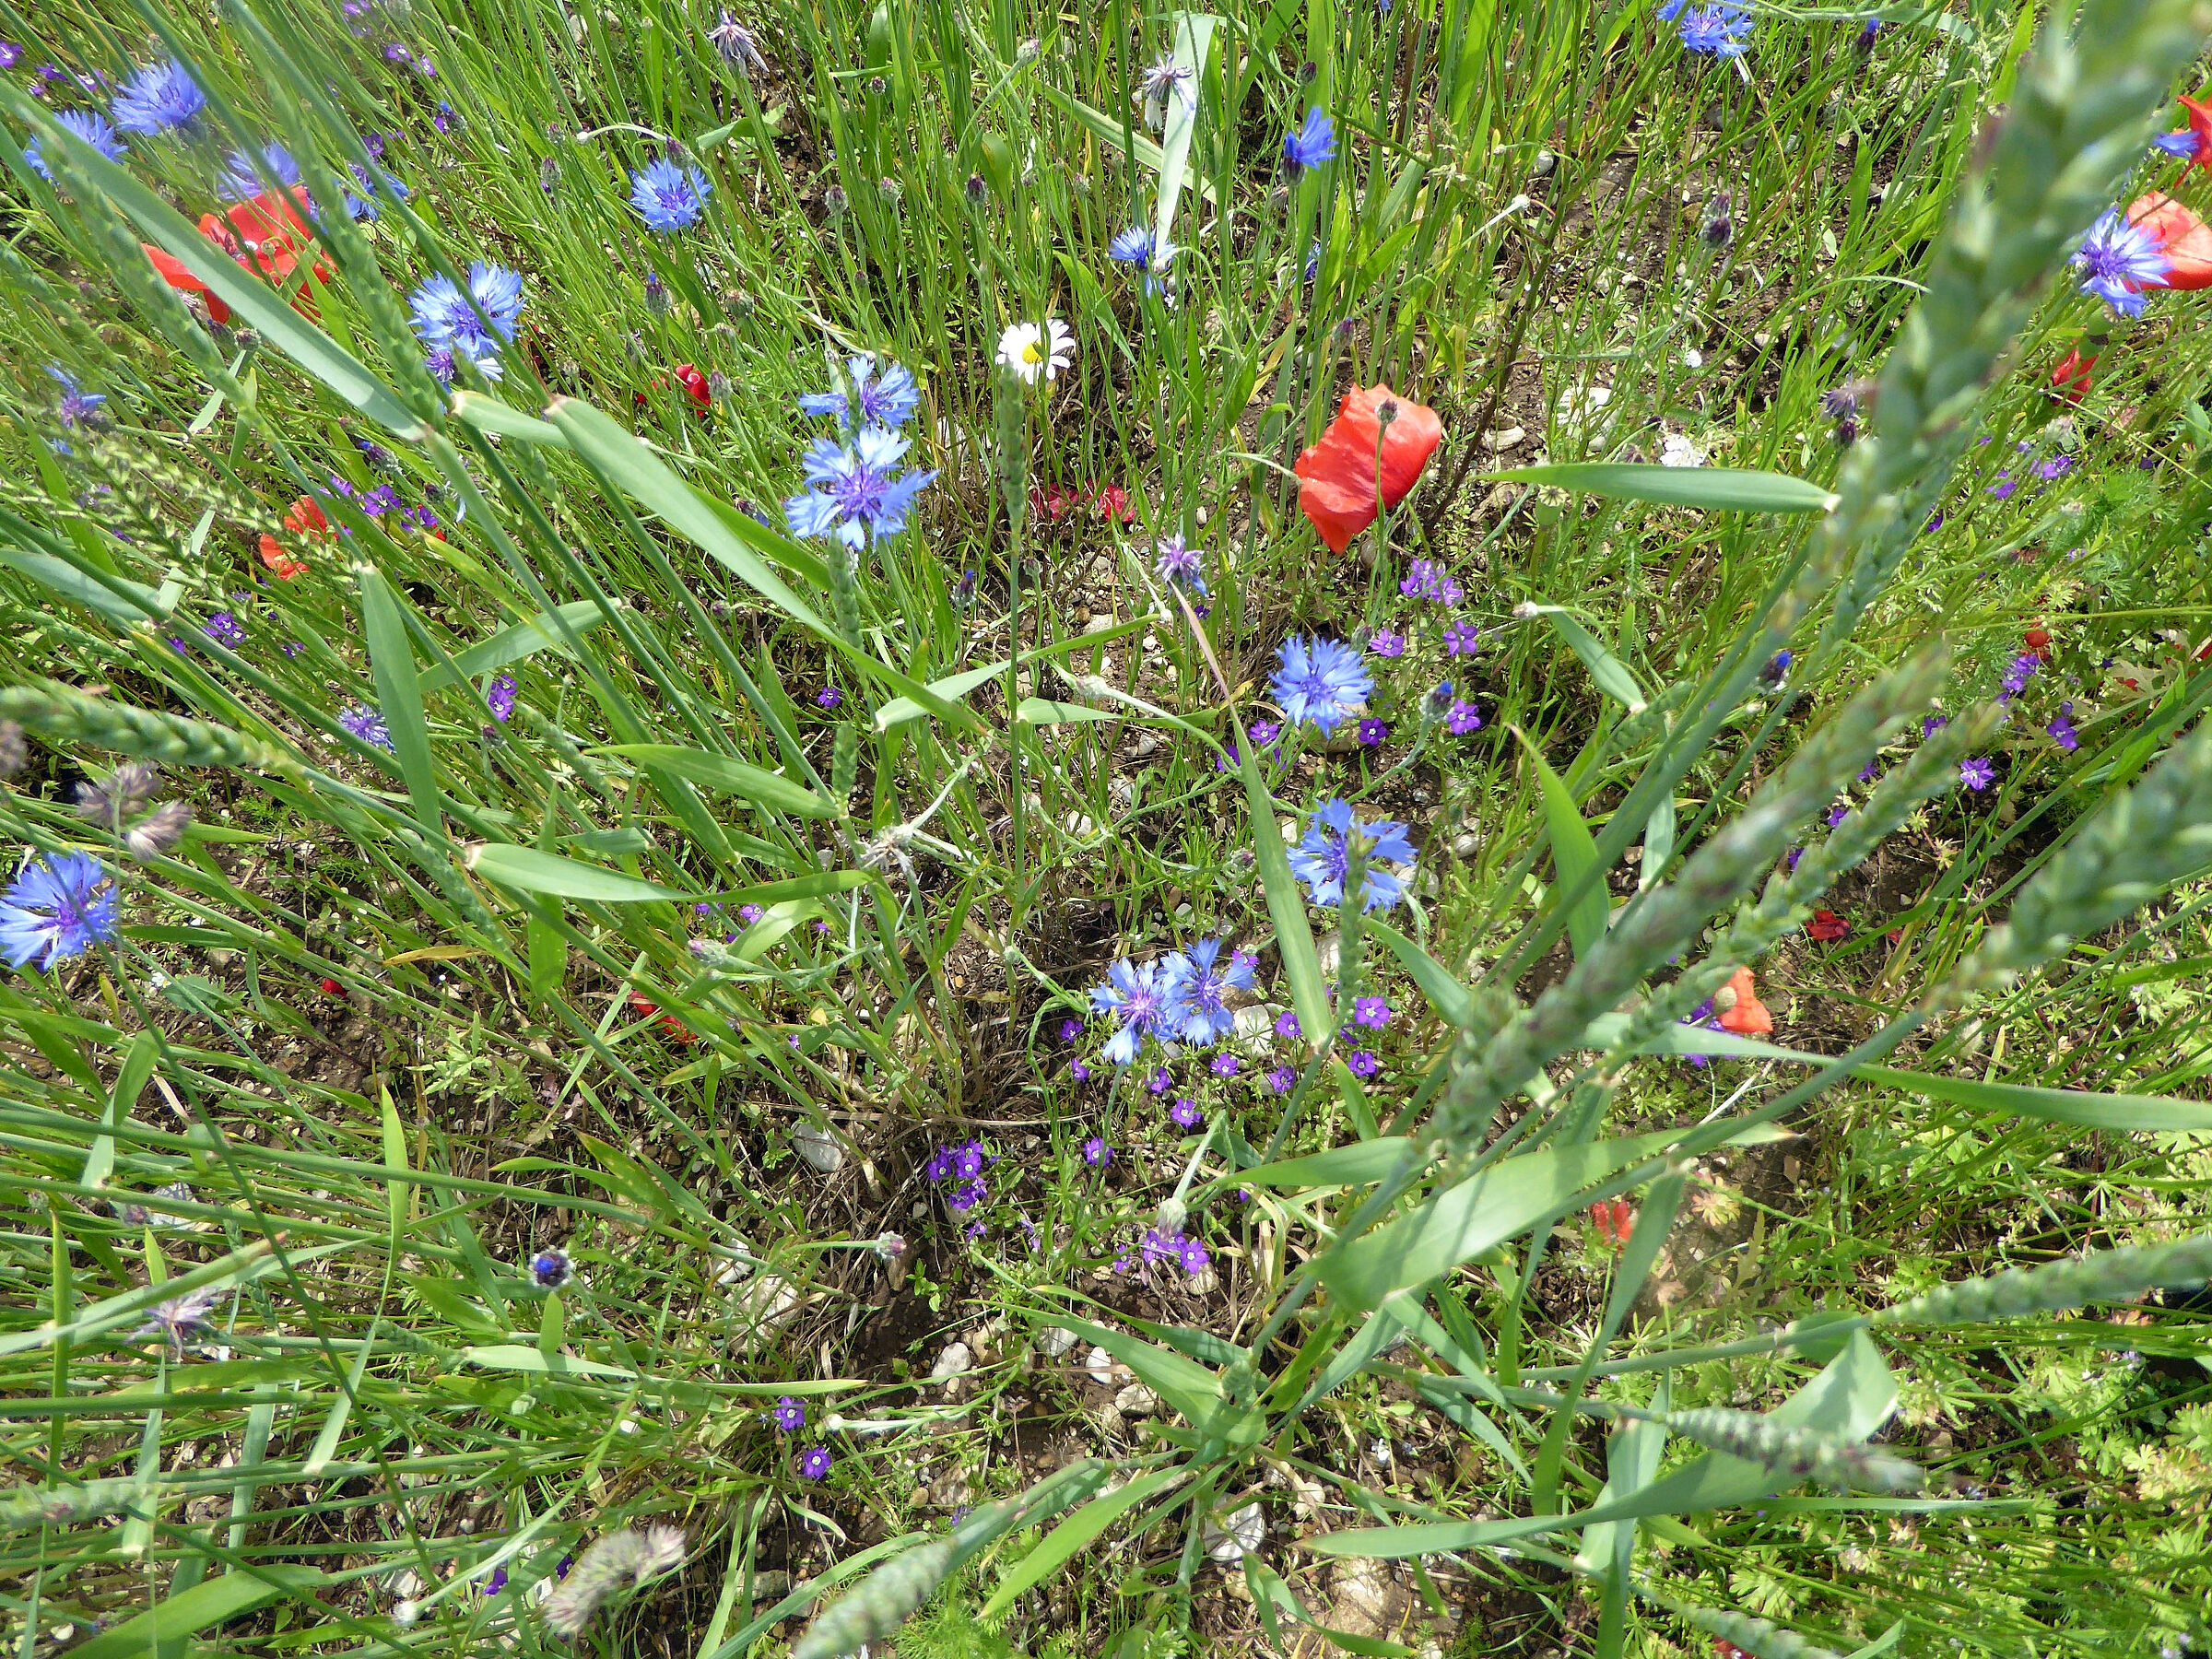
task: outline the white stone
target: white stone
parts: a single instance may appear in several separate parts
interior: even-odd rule
[[[841,1168],[845,1154],[834,1135],[812,1122],[801,1121],[794,1130],[794,1145],[800,1157],[815,1170],[825,1174],[833,1173]]]

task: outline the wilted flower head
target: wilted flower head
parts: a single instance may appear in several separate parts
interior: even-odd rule
[[[1708,205],[1700,229],[1700,237],[1708,245],[1717,248],[1725,247],[1733,239],[1732,204],[1730,193],[1724,191],[1717,194]]]
[[[726,8],[720,11],[718,21],[705,31],[709,41],[726,63],[748,74],[766,73],[767,65],[753,33],[737,21]]]
[[[135,1330],[134,1335],[161,1335],[175,1353],[182,1357],[188,1337],[208,1330],[208,1316],[228,1291],[228,1287],[206,1287],[164,1301],[152,1309],[146,1323]]]
[[[118,768],[104,781],[85,780],[76,786],[76,811],[80,819],[117,831],[158,800],[164,782],[160,768],[148,762],[131,762]]]
[[[531,1257],[529,1267],[533,1279],[538,1288],[548,1290],[557,1290],[566,1286],[573,1276],[573,1264],[566,1252],[556,1246],[537,1253]]]
[[[1155,572],[1162,581],[1181,586],[1203,598],[1208,597],[1209,589],[1204,577],[1201,552],[1188,546],[1182,535],[1172,534],[1155,541]]]
[[[1168,98],[1173,93],[1187,107],[1194,106],[1195,99],[1191,84],[1194,77],[1192,68],[1179,65],[1171,54],[1164,54],[1140,72],[1133,100],[1141,106],[1145,122],[1150,130],[1159,131],[1164,128]]]
[[[155,857],[169,853],[179,844],[192,819],[192,811],[184,803],[172,801],[160,806],[124,835],[124,843],[132,857],[140,864],[150,863]]]
[[[35,962],[41,971],[51,971],[57,964],[76,958],[115,937],[120,895],[99,859],[83,854],[58,854],[42,859],[22,871],[0,903],[0,958],[18,970]]]
[[[643,1533],[629,1528],[602,1538],[588,1550],[543,1605],[547,1623],[557,1634],[571,1638],[582,1631],[608,1598],[621,1589],[640,1586],[681,1564],[688,1545],[681,1528],[657,1525]]]

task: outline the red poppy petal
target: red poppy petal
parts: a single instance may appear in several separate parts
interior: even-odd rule
[[[2157,241],[2171,265],[2165,286],[2179,289],[2197,289],[2212,287],[2212,231],[2195,213],[2160,193],[2151,192],[2138,198],[2128,209],[2128,219]]]

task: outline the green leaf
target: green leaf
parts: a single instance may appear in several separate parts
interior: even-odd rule
[[[1015,715],[1018,722],[1040,726],[1075,724],[1112,722],[1128,718],[1127,712],[1097,708],[1090,705],[1066,702],[1034,697],[1023,699]]]
[[[1307,1041],[1318,1044],[1333,1030],[1330,1003],[1324,988],[1318,952],[1306,915],[1305,895],[1291,870],[1276,816],[1276,804],[1259,770],[1254,744],[1243,742],[1238,771],[1246,793],[1256,869],[1277,938],[1294,1007]]]
[[[1856,1078],[1953,1103],[2040,1121],[2115,1132],[2181,1133],[2212,1132],[2212,1104],[2171,1097],[2084,1092],[1922,1073],[1870,1065],[1857,1070]],[[1675,1025],[1659,1031],[1639,1053],[1707,1056],[1826,1065],[1833,1057],[1793,1049],[1707,1028]],[[1617,1042],[1627,1023],[1623,1016],[1608,1015],[1593,1023],[1587,1035],[1591,1046],[1606,1050]]]
[[[1077,633],[1037,651],[1024,653],[1023,662],[1030,665],[1086,650],[1099,650],[1121,639],[1154,626],[1151,617],[1140,617],[1095,632]],[[957,702],[982,685],[1004,680],[1014,665],[1010,660],[1003,659],[987,665],[968,668],[929,682],[924,688],[932,696],[945,702]],[[903,695],[888,700],[877,713],[876,725],[880,732],[927,715],[933,711]]]
[[[1418,1290],[1465,1263],[1536,1224],[1566,1213],[1587,1188],[1658,1153],[1688,1131],[1674,1130],[1579,1146],[1553,1147],[1504,1159],[1362,1237],[1327,1250],[1316,1260],[1317,1272],[1335,1296],[1352,1308],[1373,1310],[1390,1299]]]
[[[1474,1022],[1474,1001],[1472,992],[1422,947],[1371,916],[1362,923],[1366,933],[1381,939],[1394,953],[1441,1017],[1453,1027],[1464,1029]]]
[[[59,1344],[74,1347],[86,1346],[122,1326],[140,1322],[152,1308],[196,1290],[215,1287],[228,1288],[254,1281],[280,1270],[268,1240],[257,1240],[193,1270],[162,1282],[138,1287],[88,1307],[62,1327],[49,1322],[29,1329],[0,1333],[0,1358]],[[288,1253],[293,1268],[355,1247],[352,1241],[340,1241]]]
[[[1061,1318],[1054,1322],[1104,1350],[1131,1370],[1195,1427],[1205,1430],[1226,1403],[1218,1375],[1189,1357],[1122,1333],[1073,1319]]]
[[[1294,1188],[1360,1185],[1382,1180],[1395,1171],[1406,1154],[1416,1149],[1416,1142],[1399,1135],[1350,1143],[1323,1151],[1224,1175],[1218,1184],[1227,1186],[1253,1184]]]
[[[737,795],[757,806],[797,817],[818,819],[836,817],[835,805],[788,777],[706,751],[676,746],[640,743],[603,746],[597,752],[624,756],[649,767],[665,771],[714,793]]]
[[[725,515],[660,460],[643,442],[600,410],[574,399],[560,398],[547,408],[547,416],[569,438],[571,447],[614,485],[729,570],[766,600],[815,634],[857,670],[911,698],[931,714],[967,733],[981,730],[974,714],[931,695],[927,689],[847,641],[765,562],[764,552],[823,588],[829,585],[828,567],[808,549],[738,513]]]
[[[526,442],[563,449],[571,447],[565,433],[551,423],[525,414],[491,396],[464,389],[453,394],[453,411],[461,421],[476,429],[502,438],[512,437]]]
[[[558,624],[552,612],[511,626],[452,656],[452,669],[465,679],[473,679],[548,649],[564,655],[571,654],[561,631],[563,624],[570,632],[582,633],[608,620],[606,611],[594,601],[576,601],[558,606]],[[426,692],[452,683],[454,676],[442,662],[422,674],[420,682]]]
[[[443,811],[415,660],[398,603],[381,571],[364,566],[359,576],[364,632],[380,705],[402,775],[406,782],[418,821],[434,835],[442,833]]]
[[[487,843],[472,850],[465,860],[469,867],[489,882],[525,894],[601,902],[634,902],[678,900],[683,895],[644,880],[537,850],[506,843]]]
[[[1174,13],[1173,62],[1190,93],[1188,100],[1171,90],[1165,105],[1155,245],[1167,247],[1188,167],[1188,159],[1196,127],[1205,82],[1205,67],[1218,18],[1208,14]]]
[[[1542,1515],[1487,1522],[1450,1522],[1345,1530],[1313,1538],[1310,1547],[1325,1555],[1391,1559],[1453,1551],[1558,1531],[1576,1531],[1603,1523],[1676,1515],[1735,1506],[1771,1494],[1788,1479],[1759,1465],[1717,1453],[1707,1454],[1627,1496],[1568,1516]],[[1864,1440],[1888,1418],[1897,1401],[1896,1382],[1874,1345],[1861,1330],[1831,1362],[1771,1416],[1783,1426],[1820,1429],[1847,1440]]]
[[[64,559],[27,549],[0,546],[0,563],[23,574],[67,600],[76,603],[124,627],[135,626],[150,618],[170,615],[171,607],[157,590],[119,576],[102,583]]]
[[[1710,510],[1768,512],[1829,512],[1839,499],[1818,485],[1783,474],[1756,470],[1711,467],[1684,467],[1610,463],[1573,463],[1527,466],[1484,475],[1487,478],[1551,487],[1610,498]]]
[[[1623,703],[1630,714],[1640,713],[1647,705],[1647,699],[1631,672],[1574,617],[1559,606],[1525,604],[1518,611],[1545,616],[1577,656],[1583,662],[1600,689]]]
[[[962,671],[929,682],[925,690],[944,702],[957,701],[979,687],[994,680],[1003,680],[1013,665],[1007,659]],[[879,731],[888,731],[896,725],[926,716],[931,712],[916,700],[901,696],[888,700],[877,712],[876,724]]]
[[[103,1185],[112,1170],[116,1149],[115,1130],[131,1118],[138,1099],[151,1078],[159,1054],[159,1043],[153,1032],[142,1031],[135,1037],[118,1071],[100,1131],[89,1147],[80,1178],[80,1185],[90,1190]]]
[[[1020,1595],[1038,1583],[1098,1538],[1117,1518],[1187,1477],[1187,1470],[1171,1466],[1138,1477],[1118,1488],[1090,1500],[1048,1535],[1007,1572],[981,1614],[986,1619],[999,1616]]]
[[[1534,744],[1515,726],[1514,733],[1527,751],[1538,777],[1550,838],[1559,889],[1562,897],[1588,880],[1587,888],[1566,918],[1576,958],[1584,958],[1606,935],[1610,914],[1609,896],[1604,881],[1594,876],[1597,864],[1596,844],[1574,800]]]
[[[1103,146],[1118,153],[1124,150],[1124,128],[1122,122],[1070,96],[1048,81],[1041,81],[1036,88],[1047,99],[1086,128]],[[1139,164],[1158,173],[1163,170],[1164,159],[1161,148],[1146,135],[1140,123],[1127,135],[1133,140],[1134,153]],[[1215,200],[1215,189],[1210,180],[1200,174],[1194,184],[1202,199],[1210,204]]]
[[[1881,1066],[1864,1066],[1856,1075],[1862,1079],[1956,1104],[2053,1123],[2108,1131],[2165,1133],[2212,1131],[2212,1104],[2167,1097],[2089,1093],[1905,1071]]]
[[[92,177],[101,193],[155,244],[177,259],[260,335],[356,409],[405,441],[418,441],[428,430],[364,365],[298,313],[276,291],[246,271],[126,168],[109,159],[57,124],[32,101],[17,93],[7,100],[18,117],[36,129],[45,146],[65,147],[71,160]]]
[[[147,1610],[122,1623],[100,1630],[70,1651],[80,1659],[145,1659],[173,1648],[181,1652],[183,1641],[277,1599],[304,1596],[327,1580],[325,1574],[312,1567],[280,1564],[256,1565],[205,1581],[154,1603]]]

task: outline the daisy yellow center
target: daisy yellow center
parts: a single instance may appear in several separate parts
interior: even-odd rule
[[[1041,343],[1038,341],[1031,341],[1024,347],[1022,356],[1025,362],[1032,364],[1041,363],[1044,359],[1045,354]]]

